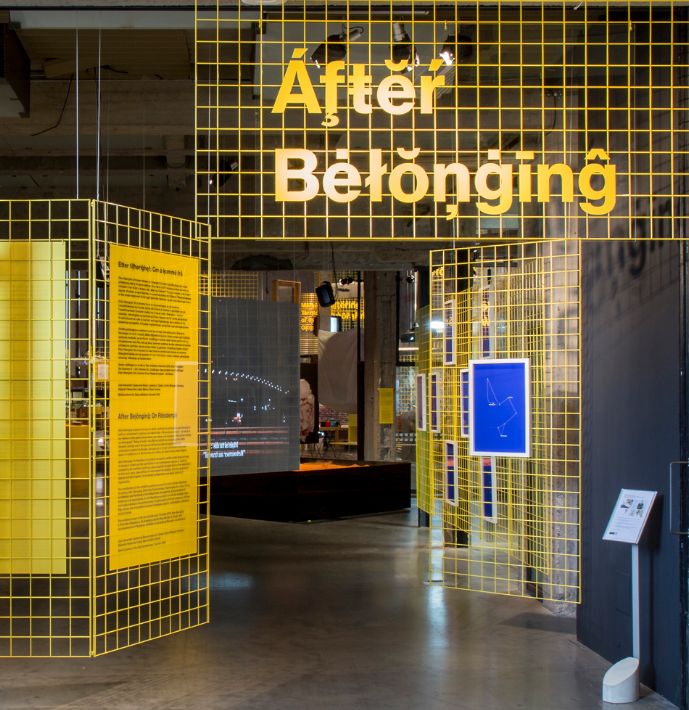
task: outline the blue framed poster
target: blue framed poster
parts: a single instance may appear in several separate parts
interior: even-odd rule
[[[445,499],[447,503],[454,506],[458,506],[457,471],[458,463],[457,459],[458,451],[458,446],[456,441],[451,441],[447,440],[444,442],[445,448]]]
[[[453,298],[444,303],[443,315],[444,327],[444,365],[456,365],[456,302]]]
[[[497,490],[495,470],[495,457],[481,457],[481,479],[482,501],[482,518],[488,522],[497,523]]]
[[[441,377],[439,371],[433,371],[431,374],[430,401],[431,431],[438,434],[440,432],[441,406],[440,385],[441,387]]]
[[[528,358],[516,359],[486,359],[469,361],[469,455],[482,456],[529,457],[531,444],[530,429],[530,363]]]
[[[416,378],[416,429],[420,431],[426,431],[426,374],[418,374]]]
[[[463,438],[469,438],[469,371],[466,367],[460,370],[460,436]]]

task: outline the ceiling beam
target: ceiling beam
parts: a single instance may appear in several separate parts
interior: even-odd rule
[[[428,264],[430,250],[448,248],[454,243],[448,240],[389,241],[363,241],[354,243],[346,241],[296,240],[285,241],[255,240],[215,240],[213,244],[213,267],[222,270],[230,270],[248,256],[269,255],[289,263],[292,269],[322,270],[331,268],[333,248],[336,254],[339,268],[349,270],[405,270],[418,266]],[[458,246],[462,244],[467,246],[475,242],[454,242]]]
[[[194,83],[190,80],[148,80],[114,80],[102,82],[101,101],[103,108],[101,119],[102,130],[112,135],[141,135],[151,131],[154,135],[193,135],[194,119]],[[69,81],[50,81],[34,80],[32,84],[31,113],[29,118],[12,118],[0,119],[0,130],[4,135],[30,137],[42,131],[55,136],[72,136],[75,132],[76,121],[75,100],[75,86],[69,87]],[[93,81],[83,79],[80,83],[79,122],[81,135],[95,135],[97,128],[97,90]],[[60,121],[60,108],[64,103],[65,109]]]
[[[161,6],[156,8],[157,2],[148,0],[149,9],[135,9],[136,3],[118,2],[115,8],[109,0],[107,5],[101,9],[93,9],[99,7],[100,3],[91,1],[88,9],[77,9],[81,3],[75,1],[58,3],[59,9],[55,9],[56,3],[51,3],[52,7],[43,9],[17,9],[10,12],[11,21],[25,30],[36,30],[40,29],[61,30],[78,28],[84,30],[94,29],[147,30],[193,30],[195,11],[185,3],[186,7],[181,4],[179,8]],[[242,20],[258,19],[259,13],[252,9],[242,9],[241,14]],[[201,8],[199,17],[209,19],[214,16]],[[233,15],[223,10],[223,18]]]

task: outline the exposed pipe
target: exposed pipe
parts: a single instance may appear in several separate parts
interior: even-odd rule
[[[689,218],[689,210],[686,197],[677,197],[677,226],[680,243],[680,356],[680,459],[689,462],[689,250],[687,222]],[[679,124],[673,132],[681,144],[673,146],[678,165],[679,186],[677,192],[678,196],[685,196],[689,187],[687,178],[689,141],[686,132],[689,107],[689,90],[687,86],[689,75],[687,70],[689,33],[687,27],[689,12],[686,7],[674,7],[669,11],[675,13],[674,25],[677,33],[675,44],[678,50],[676,69],[678,75],[676,79]],[[684,710],[689,709],[689,535],[681,535],[679,539],[680,623],[681,634],[680,707]],[[680,478],[680,531],[689,530],[689,477],[686,472]]]

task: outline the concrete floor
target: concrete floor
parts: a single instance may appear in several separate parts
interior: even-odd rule
[[[604,706],[600,701],[600,681],[609,664],[576,642],[572,621],[553,617],[533,601],[445,590],[441,586],[424,584],[427,567],[427,531],[416,530],[413,512],[299,526],[214,517],[211,625],[94,660],[3,660],[0,664],[0,708],[81,708],[111,710],[122,708],[179,710],[243,708],[257,710],[407,709],[411,710],[488,709],[562,710],[607,707],[673,708],[671,704],[649,693],[635,706]]]

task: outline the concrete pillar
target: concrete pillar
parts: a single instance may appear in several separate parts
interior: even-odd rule
[[[364,285],[365,311],[364,334],[364,390],[365,404],[364,449],[365,459],[383,461],[395,459],[395,425],[380,425],[379,420],[379,388],[395,388],[397,352],[396,311],[396,272],[392,271],[365,272]]]
[[[553,198],[546,206],[546,238],[567,240],[546,242],[537,248],[542,258],[546,347],[544,366],[547,397],[546,421],[552,433],[550,445],[552,499],[545,501],[551,512],[546,533],[550,537],[553,574],[542,582],[552,600],[544,603],[552,612],[563,615],[574,615],[575,609],[570,602],[576,601],[578,548],[577,538],[579,498],[581,407],[579,357],[580,315],[578,307],[580,283],[578,269],[579,256],[577,207]],[[548,163],[564,162],[571,165],[573,161],[571,150],[576,147],[576,138],[563,131],[565,115],[568,129],[575,130],[578,116],[576,97],[567,96],[568,110],[557,109],[554,129],[546,135],[544,144]]]

